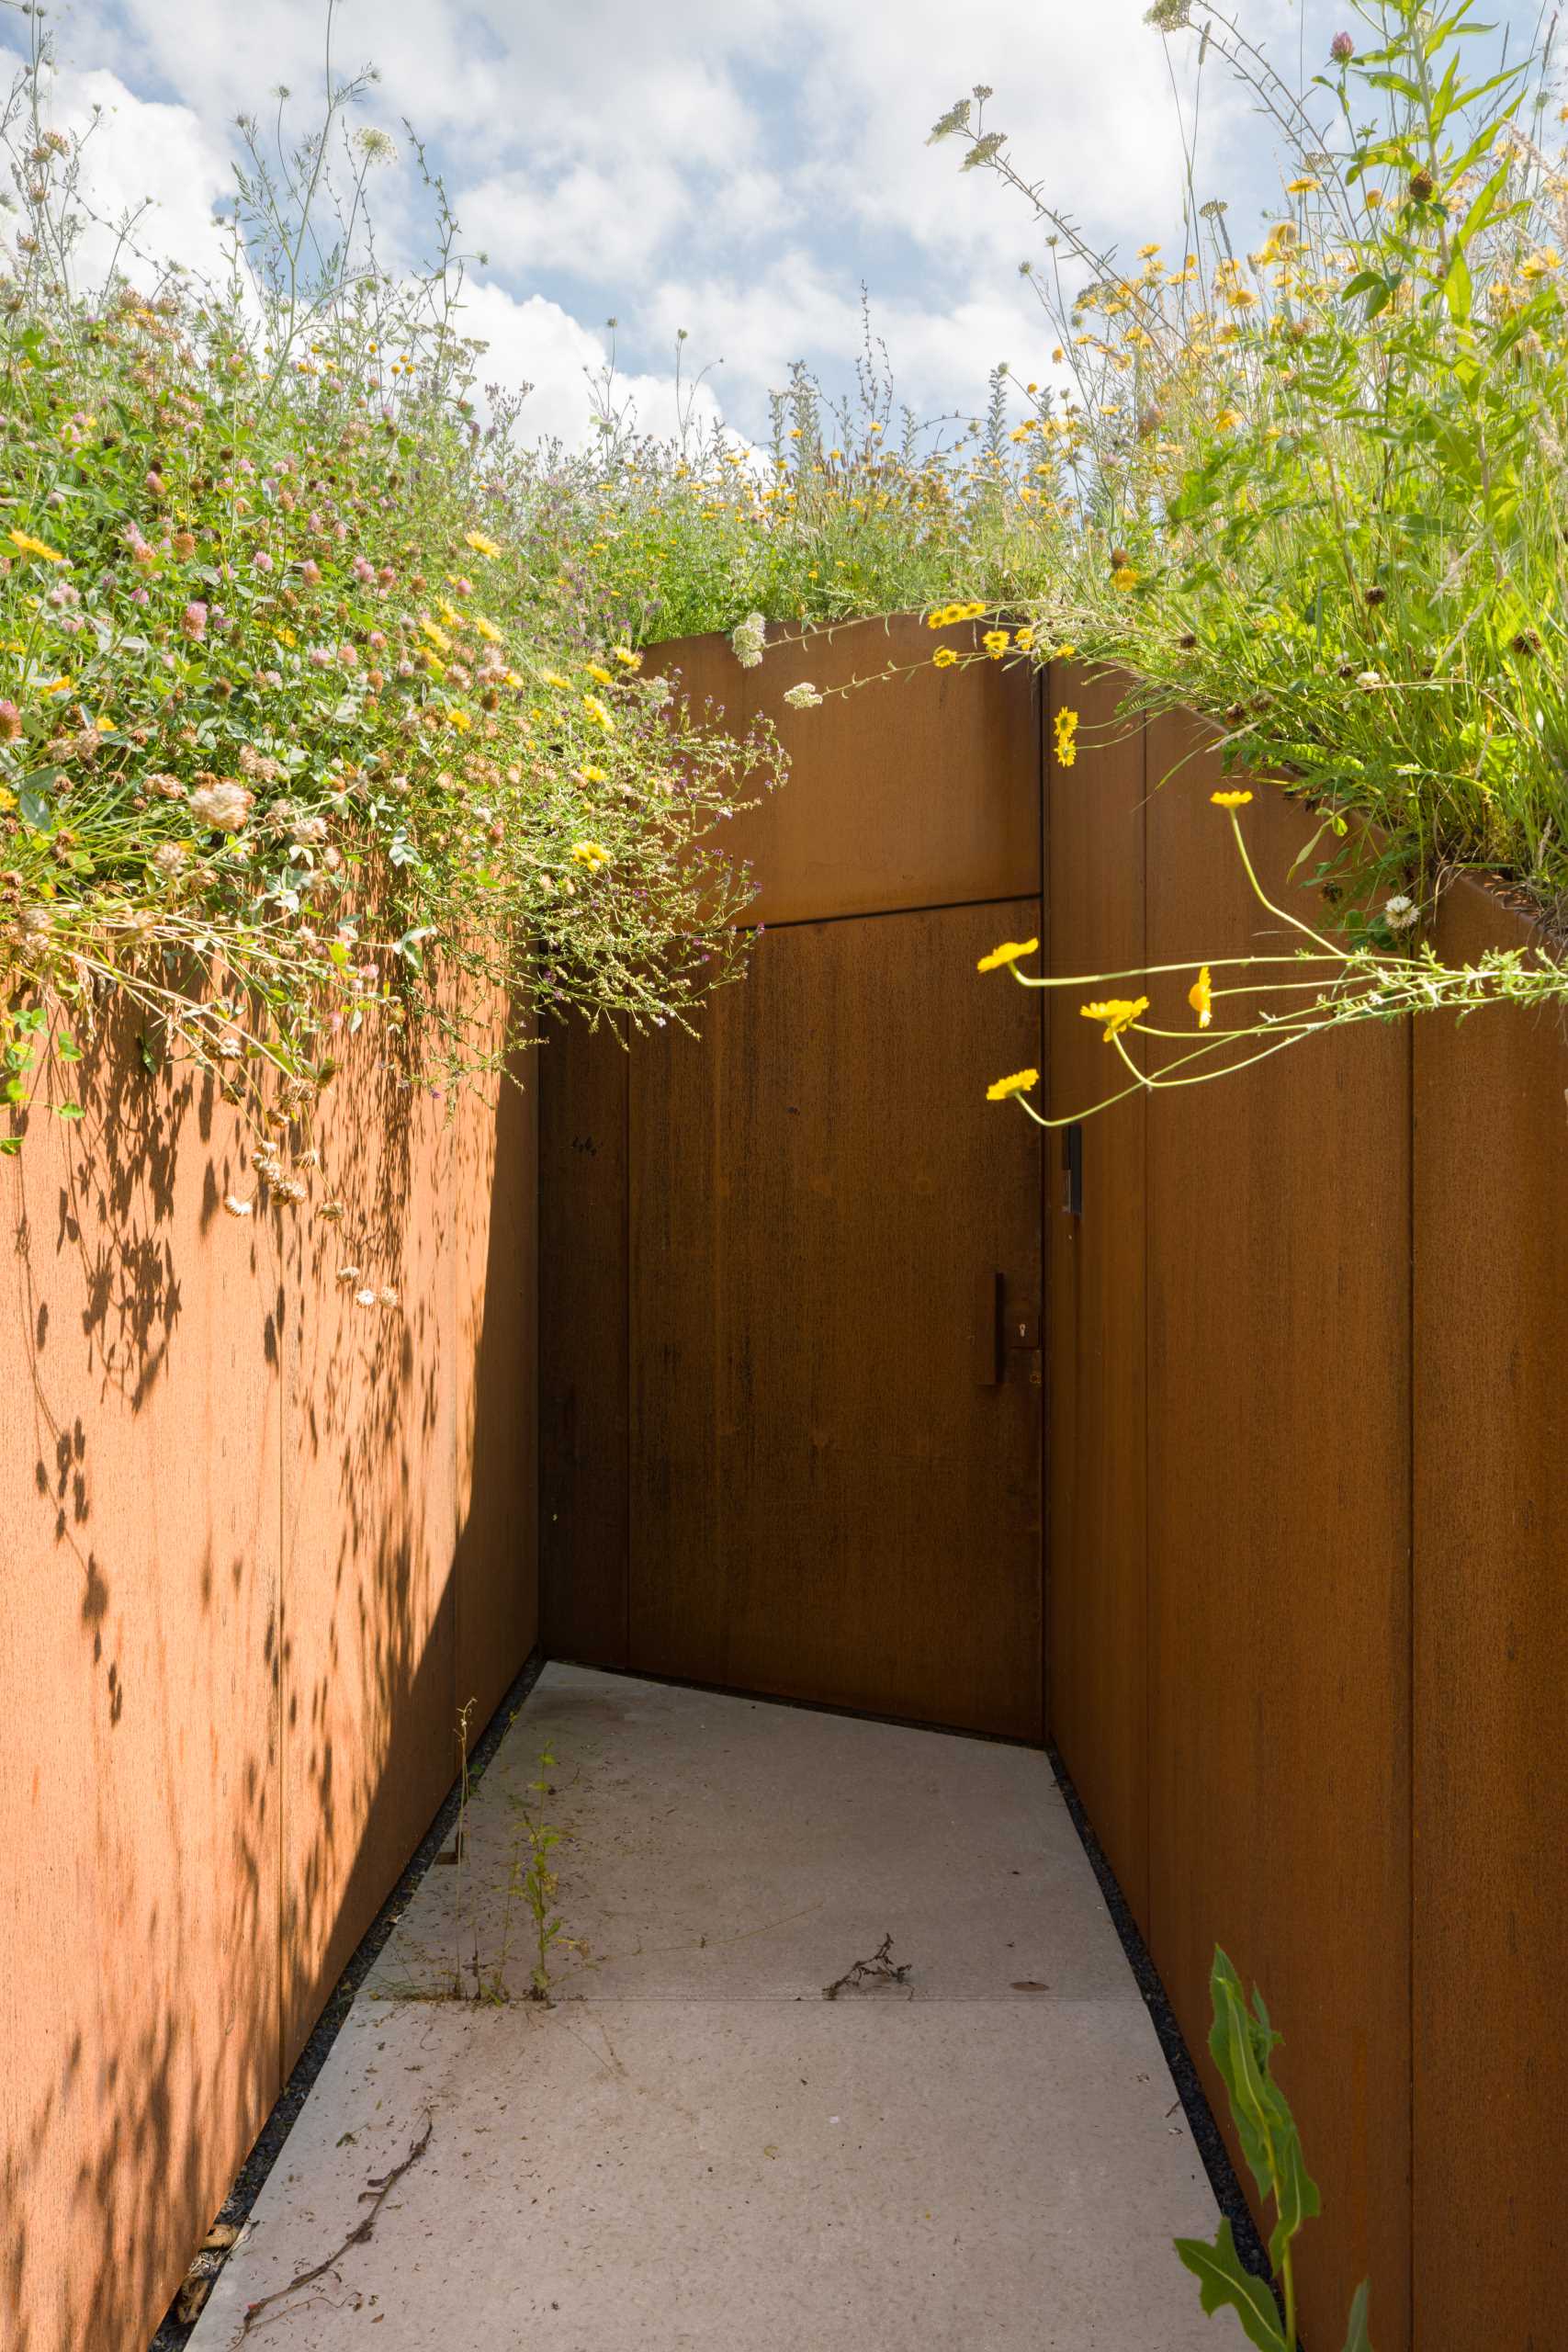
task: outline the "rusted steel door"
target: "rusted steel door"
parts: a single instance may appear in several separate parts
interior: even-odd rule
[[[1002,936],[1028,936],[1039,919],[1036,900],[789,926],[760,940],[749,978],[711,1006],[701,1042],[672,1032],[631,1057],[629,1664],[637,1669],[1029,1737],[1041,1736],[1041,1158],[1037,1129],[1011,1105],[984,1099],[988,1079],[1040,1061],[1040,997],[1016,988],[976,985],[976,960]]]
[[[989,1080],[1043,1061],[1040,995],[975,970],[981,954],[1041,929],[1040,693],[1028,670],[936,668],[931,631],[905,619],[811,633],[742,672],[722,638],[660,650],[690,702],[727,726],[760,716],[776,723],[794,763],[784,791],[732,825],[725,846],[750,860],[758,891],[748,920],[765,923],[746,979],[705,1007],[701,1040],[670,1030],[619,1046],[577,1029],[558,1033],[544,1057],[542,1112],[543,1558],[546,1643],[557,1656],[1030,1738],[1042,1736],[1042,1158],[1038,1132],[1013,1104],[986,1102]],[[891,666],[900,676],[797,713],[784,693],[807,679],[824,692]]]

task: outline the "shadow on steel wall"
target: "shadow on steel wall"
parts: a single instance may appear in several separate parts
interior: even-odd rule
[[[222,1202],[258,1193],[236,1114],[198,1078],[148,1072],[133,1024],[121,1024],[83,1063],[80,1123],[32,1114],[23,1154],[4,1166],[0,1443],[8,1556],[0,1589],[0,2330],[9,2352],[141,2352],[339,1973],[454,1777],[456,1707],[472,1695],[480,1724],[534,1642],[534,1097],[508,1085],[448,1103],[356,1039],[321,1121],[331,1185],[351,1206],[342,1226],[264,1204],[236,1220]],[[344,1266],[401,1295],[397,1310],[357,1307]]]

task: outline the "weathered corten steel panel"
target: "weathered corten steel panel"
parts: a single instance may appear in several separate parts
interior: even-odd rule
[[[1457,1023],[1433,1016],[1416,1026],[1415,1316],[1415,2204],[1416,2341],[1421,2352],[1559,2344],[1568,2248],[1560,2181],[1568,2077],[1561,1990],[1568,1917],[1568,1395],[1563,1339],[1568,1329],[1568,1053],[1560,1013],[1496,1010]],[[1436,944],[1450,961],[1526,943],[1527,926],[1466,883],[1445,899]]]
[[[533,1641],[530,1459],[506,1416],[531,1420],[533,1148],[531,1098],[466,1101],[448,1129],[441,1102],[408,1092],[366,1045],[350,1052],[323,1124],[327,1170],[313,1182],[351,1204],[342,1227],[266,1205],[233,1115],[189,1077],[148,1080],[130,1027],[110,1034],[81,1067],[85,1118],[73,1126],[34,1115],[23,1155],[0,1170],[9,1238],[0,1284],[13,1374],[0,1418],[0,1474],[13,1506],[13,1565],[0,1583],[0,2331],[7,2352],[134,2352],[157,2324],[333,1977],[453,1777],[453,1575],[463,1580],[465,1637],[481,1706],[491,1706]],[[399,1312],[356,1308],[336,1275],[348,1261],[403,1294]],[[458,1528],[458,1410],[464,1415],[463,1521]],[[254,1203],[246,1218],[223,1214],[227,1194]]]
[[[1324,2191],[1325,2218],[1313,2225],[1302,2326],[1309,2343],[1338,2342],[1353,2287],[1371,2272],[1379,2352],[1409,2341],[1410,1035],[1406,1027],[1367,1027],[1292,1049],[1246,1074],[1155,1096],[1148,1114],[1148,1508],[1150,1558],[1150,1915],[1154,1954],[1217,2107],[1224,2100],[1206,2057],[1207,1972],[1216,1940],[1266,1996],[1289,2043],[1280,2068]],[[1152,964],[1243,954],[1280,935],[1249,895],[1224,815],[1207,804],[1221,765],[1194,724],[1164,718],[1148,726],[1147,947]],[[1244,821],[1258,875],[1311,917],[1320,903],[1284,879],[1313,823],[1280,793],[1261,786]],[[1190,1023],[1185,972],[1155,982],[1152,1019],[1179,1031]]]
[[[1141,1928],[1148,1932],[1147,1568],[1145,1476],[1145,1101],[1137,1095],[1081,1124],[1081,1215],[1066,1208],[1063,1138],[1047,1139],[1045,1196],[1050,1294],[1049,1538],[1047,1550],[1048,1723]],[[1045,730],[1050,970],[1061,976],[1138,968],[1145,959],[1145,772],[1143,723],[1115,716],[1128,682],[1119,673],[1056,663],[1050,672],[1050,724]],[[1065,1118],[1101,1102],[1128,1079],[1123,1063],[1080,1007],[1104,991],[1088,985],[1047,996],[1052,1114]],[[1054,752],[1056,712],[1077,712],[1076,758],[1065,767]]]
[[[282,1664],[284,2057],[291,2064],[342,1968],[450,1784],[456,1766],[453,1560],[456,1522],[457,1279],[452,1213],[453,1148],[444,1104],[367,1044],[350,1053],[321,1118],[324,1159],[354,1215],[344,1226],[295,1226],[286,1269]],[[360,1285],[398,1290],[398,1311],[356,1305]],[[346,1264],[358,1268],[358,1282],[339,1279]]]
[[[540,1095],[540,1567],[544,1639],[548,1655],[611,1668],[627,1664],[627,1099],[629,1054],[606,1023],[592,1031],[576,1019],[546,1031],[536,1057]]]
[[[525,1048],[481,1088],[458,1091],[451,1141],[452,1204],[457,1285],[456,1377],[457,1513],[455,1567],[457,1703],[473,1702],[472,1731],[478,1735],[538,1637],[537,1150],[540,1057]],[[494,1015],[499,1044],[503,1011],[498,1002]]]
[[[1023,662],[989,673],[982,689],[972,673],[934,669],[931,656],[943,642],[968,648],[978,634],[974,624],[932,633],[915,615],[800,631],[775,625],[763,662],[743,669],[722,637],[681,639],[658,649],[658,667],[674,673],[695,707],[711,698],[719,723],[740,734],[756,716],[771,719],[792,763],[785,786],[721,829],[716,845],[753,867],[758,892],[743,920],[771,923],[1010,898],[1036,893],[1041,884],[1038,799],[1018,788],[1038,757],[1038,679]],[[902,673],[800,712],[784,703],[786,689],[808,681],[820,691],[879,677],[891,667]]]
[[[1003,982],[979,986],[974,965],[1000,938],[1038,929],[1038,897],[987,906],[772,930],[759,944],[748,980],[714,999],[700,1043],[671,1030],[639,1045],[631,1060],[631,1663],[638,1668],[1028,1737],[1040,1736],[1040,1353],[1005,1346],[994,1385],[976,1380],[978,1284],[1001,1275],[1008,1311],[1037,1337],[1041,1294],[1039,1133],[1010,1105],[984,1100],[991,1078],[1042,1059],[1040,997]]]
[[[150,1080],[124,1030],[77,1067],[85,1117],[73,1126],[34,1113],[22,1156],[0,1163],[0,1323],[6,1363],[0,1439],[7,1561],[0,1579],[0,2340],[9,2352],[124,2352],[145,2344],[278,2088],[279,1819],[276,1768],[279,1445],[277,1233],[265,1216],[237,1224],[220,1210],[225,1193],[254,1189],[232,1114],[190,1079]]]

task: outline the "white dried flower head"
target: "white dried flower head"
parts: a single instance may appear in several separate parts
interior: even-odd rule
[[[328,831],[328,820],[321,815],[310,815],[295,818],[291,829],[293,841],[296,845],[319,844],[326,841]]]
[[[820,707],[825,697],[808,682],[801,682],[785,692],[784,700],[789,707],[798,709],[806,709]]]
[[[243,1037],[231,1030],[221,1034],[218,1039],[217,1049],[220,1056],[227,1059],[234,1059],[243,1056],[244,1049]]]
[[[23,931],[39,937],[46,934],[52,929],[52,919],[51,911],[46,906],[34,904],[23,910],[20,919]]]
[[[737,659],[744,668],[758,666],[762,661],[765,649],[765,620],[761,613],[752,612],[732,630],[730,641]]]
[[[317,1216],[321,1220],[333,1223],[341,1222],[344,1215],[344,1206],[341,1201],[330,1200],[320,1204],[316,1212]]]
[[[360,1269],[353,1264],[338,1268],[336,1279],[342,1284],[358,1283],[360,1276]]]
[[[660,673],[646,678],[644,684],[647,700],[656,709],[667,707],[673,697],[673,688],[670,680]]]
[[[254,1202],[247,1199],[243,1199],[232,1193],[225,1195],[223,1205],[226,1213],[237,1218],[248,1216],[253,1213]]]
[[[237,832],[247,820],[254,804],[254,794],[236,778],[223,778],[197,787],[190,797],[191,810],[201,821],[214,830],[231,833]]]
[[[1382,686],[1384,682],[1380,673],[1373,669],[1369,669],[1358,674],[1355,682],[1359,688],[1370,692]]]
[[[395,1309],[400,1304],[400,1294],[396,1287],[389,1285],[382,1287],[378,1295],[379,1305],[386,1309]]]
[[[302,1168],[313,1168],[319,1164],[320,1159],[319,1151],[313,1148],[309,1148],[297,1154],[297,1164]]]
[[[1399,893],[1390,897],[1384,904],[1384,916],[1390,927],[1397,932],[1415,926],[1418,919],[1418,910],[1406,894]]]
[[[149,788],[159,797],[174,801],[184,800],[187,797],[186,786],[173,775],[165,773],[153,773],[147,780]]]
[[[154,852],[152,861],[154,867],[167,877],[181,874],[188,863],[188,853],[180,843],[169,842],[162,845]]]
[[[372,1289],[366,1287],[355,1291],[355,1303],[362,1307],[373,1307],[377,1303],[377,1293]]]

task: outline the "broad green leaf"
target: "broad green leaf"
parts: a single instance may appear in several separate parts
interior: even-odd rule
[[[1276,2185],[1268,2133],[1272,2117],[1236,1971],[1217,1946],[1210,1981],[1214,2014],[1209,2040],[1211,2052],[1224,2081],[1246,2160],[1262,2196],[1273,2195]]]
[[[31,830],[37,831],[48,831],[52,820],[52,803],[49,795],[34,786],[25,785],[18,796],[18,808],[24,823]]]
[[[1260,2352],[1288,2352],[1275,2299],[1268,2284],[1242,2267],[1228,2218],[1223,2218],[1213,2245],[1197,2239],[1177,2239],[1173,2244],[1181,2261],[1199,2280],[1202,2311],[1209,2315],[1227,2307],[1235,2311],[1249,2342]]]
[[[66,1120],[80,1120],[84,1115],[83,1108],[78,1102],[69,1102],[57,1106],[57,1115]]]
[[[1321,2213],[1320,2189],[1306,2169],[1299,2134],[1282,2094],[1272,2083],[1271,2087],[1287,2121],[1275,2135],[1275,2149],[1279,2180],[1276,2194],[1278,2219],[1269,2243],[1271,2266],[1278,2271],[1285,2250],[1305,2221]]]
[[[1472,294],[1472,280],[1462,244],[1455,246],[1444,284],[1443,293],[1450,316],[1460,324],[1467,323],[1471,315]]]
[[[1358,2289],[1352,2302],[1344,2352],[1373,2352],[1369,2331],[1369,2282],[1363,2281]]]

